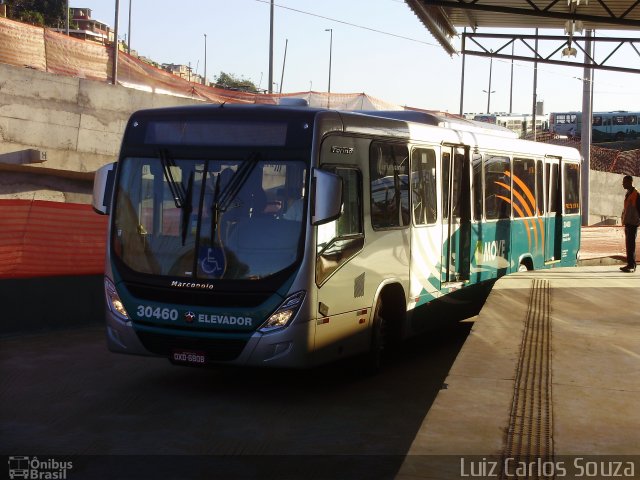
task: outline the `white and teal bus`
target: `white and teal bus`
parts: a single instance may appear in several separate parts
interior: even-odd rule
[[[620,141],[628,139],[634,139],[640,137],[640,127],[639,123],[640,116],[640,112],[614,111],[610,112],[595,112],[592,116],[592,142],[615,141]],[[550,114],[550,128],[552,133],[578,138],[581,136],[582,122],[582,116],[581,112],[555,112]]]
[[[100,169],[95,176],[93,207],[110,218],[105,276],[107,337],[110,351],[164,357],[177,364],[199,365],[218,364],[284,367],[309,367],[360,353],[375,367],[388,343],[413,335],[447,314],[429,308],[511,272],[575,265],[580,243],[580,156],[576,149],[516,139],[513,133],[465,121],[412,112],[353,113],[303,107],[206,105],[134,112],[126,128],[118,161]]]

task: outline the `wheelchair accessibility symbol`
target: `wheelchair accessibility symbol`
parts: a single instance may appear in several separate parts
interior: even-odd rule
[[[224,273],[225,261],[223,252],[221,248],[213,247],[200,248],[199,263],[200,267],[203,273],[215,277],[220,277]]]

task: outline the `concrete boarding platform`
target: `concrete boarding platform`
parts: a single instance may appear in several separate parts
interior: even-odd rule
[[[441,390],[425,419],[396,478],[403,479],[445,479],[475,476],[461,470],[461,457],[504,459],[509,458],[557,458],[580,455],[640,456],[640,270],[632,275],[620,272],[617,265],[554,269],[514,274],[500,279],[495,285],[476,321]],[[640,457],[635,457],[635,474],[640,475]]]

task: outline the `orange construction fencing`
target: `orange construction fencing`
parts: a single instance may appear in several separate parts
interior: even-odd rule
[[[102,274],[104,270],[106,241],[107,217],[95,213],[90,205],[33,200],[0,200],[0,278],[18,278],[52,276]]]
[[[46,72],[100,81],[112,81],[113,48],[91,41],[77,39],[49,29],[30,25],[0,17],[0,63],[30,68]],[[117,82],[124,86],[173,95],[200,99],[207,102],[218,103],[245,103],[276,104],[281,97],[302,97],[307,99],[310,105],[338,109],[361,110],[370,110],[402,108],[362,93],[331,94],[319,92],[311,92],[280,94],[267,94],[238,91],[214,87],[192,82],[161,69],[134,56],[119,51]]]

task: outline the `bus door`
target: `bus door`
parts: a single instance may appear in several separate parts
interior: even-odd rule
[[[315,281],[317,288],[317,316],[314,347],[316,362],[320,363],[332,360],[339,356],[364,350],[368,344],[368,333],[366,320],[374,293],[371,283],[366,281],[372,268],[362,253],[364,248],[363,189],[363,174],[368,164],[369,140],[331,135],[323,141],[320,154],[320,168],[338,175],[342,180],[342,211],[339,218],[316,227],[316,262]]]
[[[432,146],[420,146],[413,148],[411,155],[411,170],[410,179],[411,209],[414,228],[411,229],[410,298],[421,304],[429,301],[434,298],[441,287],[441,275],[440,266],[442,259],[441,249],[442,233],[442,222],[438,220],[438,186],[437,175],[439,170],[437,166],[439,150]]]
[[[561,188],[560,167],[561,159],[558,157],[545,157],[546,198],[547,204],[545,220],[545,264],[555,263],[561,261],[561,254],[560,250],[561,246],[562,224],[562,207],[561,203],[562,193]]]
[[[460,287],[464,281],[469,279],[470,265],[471,232],[470,211],[470,176],[469,147],[463,146],[449,146],[445,145],[442,149],[442,181],[441,188],[443,228],[441,274],[442,288]]]

